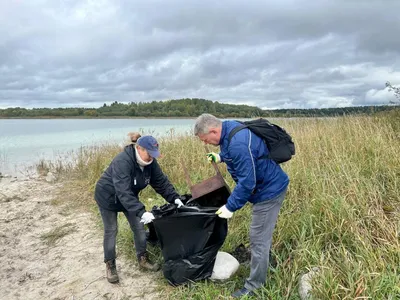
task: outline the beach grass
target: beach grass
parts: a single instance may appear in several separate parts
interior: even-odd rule
[[[298,287],[299,277],[313,268],[318,267],[319,271],[312,281],[312,296],[316,299],[398,299],[400,292],[400,153],[400,114],[399,110],[377,116],[355,117],[287,119],[276,121],[294,137],[297,153],[292,160],[281,166],[290,176],[289,189],[280,214],[273,239],[272,253],[277,263],[274,268],[270,268],[265,287],[259,290],[256,299],[299,299]],[[169,179],[181,194],[190,193],[183,171],[182,162],[187,166],[193,184],[216,174],[214,169],[206,162],[204,145],[194,136],[171,136],[159,140],[163,157],[158,161]],[[95,205],[93,198],[95,183],[113,158],[121,149],[118,145],[107,144],[83,149],[76,155],[74,167],[66,172],[68,190],[80,195],[79,202],[92,210]],[[204,281],[176,288],[169,287],[165,280],[160,279],[160,285],[167,299],[223,299],[231,294],[234,290],[242,287],[250,269],[243,264],[232,279],[223,283]],[[249,228],[251,217],[251,207],[249,203],[229,220],[229,234],[221,250],[230,252],[240,244],[249,245]],[[119,218],[120,232],[118,238],[118,250],[134,260],[132,236],[125,218]],[[140,199],[149,211],[155,205],[163,205],[165,201],[149,187],[140,193]],[[234,183],[223,164],[219,168],[230,187],[234,189]],[[154,259],[162,261],[161,253],[157,249],[149,248]],[[214,146],[209,148],[218,151]]]

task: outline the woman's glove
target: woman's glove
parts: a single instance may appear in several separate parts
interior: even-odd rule
[[[144,224],[147,224],[152,222],[155,218],[153,214],[149,212],[145,212],[142,216],[140,222]]]
[[[184,206],[183,202],[179,199],[175,199],[174,202],[178,207],[179,208],[182,206]]]
[[[219,163],[221,162],[221,159],[219,154],[214,152],[211,152],[206,154],[207,158],[210,163],[212,162]]]

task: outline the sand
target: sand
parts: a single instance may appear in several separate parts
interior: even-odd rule
[[[144,299],[155,299],[160,297],[155,280],[160,274],[139,271],[134,262],[128,261],[122,257],[117,259],[117,267],[120,277],[120,283],[114,285],[107,282],[105,275],[105,265],[103,261],[102,238],[102,229],[96,225],[95,217],[92,213],[78,209],[67,209],[67,204],[60,203],[59,191],[62,183],[49,183],[43,178],[24,179],[12,178],[0,178],[0,205],[2,213],[0,220],[0,299]],[[62,236],[52,242],[50,238],[55,233]]]

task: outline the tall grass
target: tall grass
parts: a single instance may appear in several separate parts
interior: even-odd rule
[[[313,281],[312,296],[318,299],[394,299],[400,295],[400,239],[400,154],[399,113],[386,117],[344,117],[332,119],[302,119],[279,121],[280,125],[284,126],[294,138],[298,152],[292,160],[282,166],[290,177],[289,190],[282,208],[275,233],[272,250],[278,265],[270,270],[265,287],[260,290],[256,298],[275,299],[298,299],[298,278],[313,267],[319,267],[320,271]],[[171,137],[159,141],[164,157],[158,162],[180,193],[189,192],[181,164],[182,160],[190,173],[192,182],[196,183],[215,174],[213,168],[206,163],[204,147],[197,139],[189,136],[177,138]],[[112,159],[121,149],[116,146],[109,145],[94,149],[87,149],[78,155],[76,167],[69,173],[74,180],[70,181],[69,190],[79,190],[81,200],[83,194],[89,205],[94,205],[93,194],[95,182]],[[217,299],[229,295],[235,288],[241,288],[249,272],[248,267],[242,266],[232,280],[224,283],[202,282],[177,288],[164,287],[166,295],[172,299]],[[231,252],[239,243],[249,244],[248,234],[251,217],[250,205],[246,205],[243,209],[235,213],[229,224],[229,233],[222,250]],[[125,220],[121,217],[121,233],[119,239],[120,251],[127,253],[132,252],[131,234]],[[141,192],[141,199],[148,209],[165,202],[149,188]],[[235,185],[222,164],[220,169],[232,189]],[[156,259],[161,260],[160,253],[155,251]]]

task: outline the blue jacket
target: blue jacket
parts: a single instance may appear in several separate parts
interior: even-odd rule
[[[220,143],[220,153],[221,161],[226,163],[229,172],[236,183],[236,186],[228,199],[226,206],[232,213],[245,205],[247,201],[253,203],[258,203],[263,201],[267,201],[277,196],[285,190],[289,183],[289,178],[279,165],[270,159],[256,159],[269,153],[268,149],[263,140],[248,129],[243,129],[234,134],[228,146],[228,137],[231,130],[241,124],[235,121],[223,121]]]

